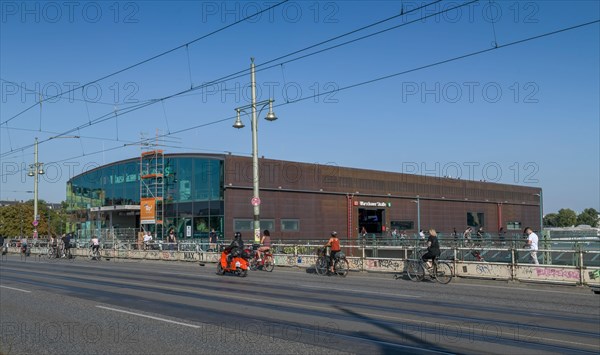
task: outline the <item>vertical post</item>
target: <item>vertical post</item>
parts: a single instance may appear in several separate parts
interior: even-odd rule
[[[420,197],[421,196],[417,195],[417,221],[418,227],[417,225],[418,231],[419,234],[421,230],[421,224],[420,207]]]
[[[584,266],[583,261],[584,263],[584,258],[583,253],[584,253],[583,249],[579,249],[578,253],[579,265],[579,277],[580,275],[579,284],[582,285],[583,285],[585,281],[584,274],[585,269]]]
[[[38,212],[38,175],[39,171],[38,154],[38,139],[36,136],[34,146],[34,164],[33,169],[34,169],[33,173],[34,181],[34,211],[33,220],[35,221],[37,220]],[[37,227],[34,227],[34,233],[37,229]]]
[[[540,199],[540,207],[539,205],[540,213],[540,230],[539,228],[540,234],[540,238],[543,234],[543,194],[541,188],[540,191],[539,195]]]
[[[253,197],[259,199],[259,177],[258,154],[257,131],[256,94],[255,69],[254,58],[251,58],[251,100],[252,120],[251,124],[252,128],[252,149],[253,171]],[[259,203],[255,203],[253,207],[254,221],[254,239],[255,243],[260,242],[260,208]]]

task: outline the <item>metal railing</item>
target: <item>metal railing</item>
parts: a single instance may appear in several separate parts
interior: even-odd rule
[[[523,281],[567,283],[581,285],[595,285],[600,287],[600,250],[585,249],[579,246],[570,249],[548,248],[541,248],[537,252],[539,265],[532,264],[529,255],[531,250],[519,247],[496,245],[498,246],[457,246],[442,246],[440,259],[449,261],[456,276]],[[122,241],[104,241],[101,245],[102,258],[117,261],[123,259],[215,262],[219,261],[219,252],[226,243],[213,244],[193,242],[169,243],[158,242],[145,244],[130,240]],[[407,260],[415,259],[419,251],[425,247],[424,241],[418,241],[415,245],[401,246],[381,240],[376,243],[342,243],[342,250],[349,261],[351,270],[359,271],[403,273]],[[273,243],[272,248],[276,266],[281,266],[310,268],[314,266],[317,251],[326,241],[316,240],[291,243]],[[48,241],[39,239],[29,241],[31,255],[46,255],[48,250]],[[73,250],[73,255],[80,257],[88,256],[89,243],[83,243]],[[19,241],[8,241],[9,253],[19,253]]]

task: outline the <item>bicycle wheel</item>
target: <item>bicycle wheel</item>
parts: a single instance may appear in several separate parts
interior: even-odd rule
[[[439,262],[437,265],[436,271],[434,276],[436,280],[440,283],[444,284],[448,284],[451,280],[453,276],[452,274],[452,270],[449,264],[445,262]]]
[[[336,260],[334,264],[334,269],[336,274],[342,277],[346,277],[349,271],[349,265],[348,261],[344,258],[342,259]]]
[[[56,253],[53,247],[49,247],[48,250],[47,255],[46,255],[48,259],[51,259],[55,257]]]
[[[315,269],[316,273],[320,275],[323,275],[327,274],[328,265],[327,261],[325,257],[318,257],[315,264]]]
[[[415,281],[420,281],[424,279],[425,271],[422,264],[417,260],[410,260],[407,265],[407,267],[406,271],[408,276],[410,280]]]
[[[249,269],[253,271],[256,271],[258,268],[258,263],[256,258],[252,258],[249,262]]]
[[[274,269],[274,261],[272,256],[266,256],[264,261],[263,270],[264,270],[268,272],[272,272]]]

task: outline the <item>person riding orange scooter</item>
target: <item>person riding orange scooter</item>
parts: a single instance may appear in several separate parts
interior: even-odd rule
[[[243,277],[247,276],[248,266],[249,268],[248,255],[245,255],[244,250],[244,245],[241,234],[240,232],[236,232],[234,239],[230,245],[222,252],[219,263],[217,265],[217,273],[221,275],[227,272],[234,273]]]

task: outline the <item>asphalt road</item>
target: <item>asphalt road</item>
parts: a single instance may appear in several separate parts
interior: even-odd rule
[[[404,279],[395,280],[390,274],[350,273],[347,278],[319,276],[299,269],[276,268],[274,272],[253,271],[247,278],[215,275],[215,264],[111,260],[91,261],[86,259],[46,261],[33,257],[24,262],[16,255],[0,262],[0,354],[226,354],[339,353],[381,354],[460,353],[536,354],[547,353],[576,354],[600,354],[600,295],[595,295],[587,288],[454,279],[448,286],[428,281],[414,282]]]

